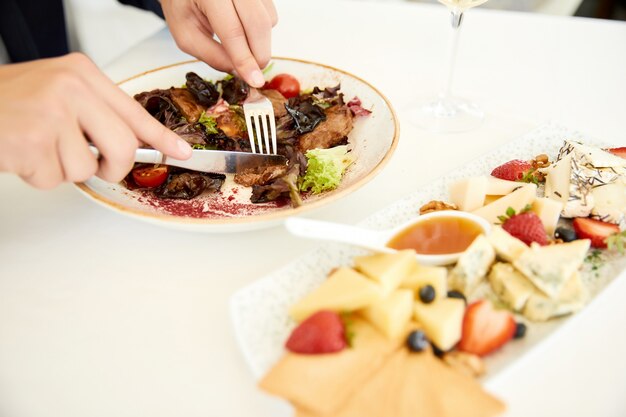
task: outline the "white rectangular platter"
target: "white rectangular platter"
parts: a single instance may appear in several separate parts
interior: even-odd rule
[[[311,252],[233,294],[230,305],[232,321],[240,349],[254,376],[259,379],[280,357],[284,351],[283,345],[294,325],[287,313],[289,307],[321,283],[332,268],[343,265],[350,265],[353,257],[364,252],[358,248],[337,244],[324,244]],[[448,183],[460,178],[489,174],[493,168],[512,159],[531,159],[543,152],[554,158],[565,139],[576,140],[587,144],[602,146],[606,144],[574,131],[552,124],[542,126],[498,149],[471,162],[385,208],[361,222],[360,226],[375,229],[387,229],[403,223],[417,216],[420,206],[431,200],[447,200]],[[502,349],[486,358],[487,374],[483,381],[486,386],[508,367],[521,362],[526,354],[537,349],[566,323],[575,324],[576,318],[586,314],[586,308],[574,315],[541,323],[527,322],[528,330],[525,338],[508,344]],[[583,281],[590,293],[590,303],[601,303],[602,295],[613,281],[626,279],[626,273],[622,273],[626,266],[626,258],[614,255],[603,255],[602,267],[594,269],[590,263],[585,263],[582,275]]]

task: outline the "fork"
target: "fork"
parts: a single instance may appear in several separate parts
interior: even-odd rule
[[[257,153],[257,144],[258,146],[258,153],[263,154],[277,154],[277,149],[276,130],[273,107],[269,99],[264,96],[255,89],[251,88],[249,95],[243,105],[244,115],[251,147],[253,153]]]

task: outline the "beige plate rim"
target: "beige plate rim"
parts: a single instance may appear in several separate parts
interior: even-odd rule
[[[389,109],[394,123],[394,133],[391,145],[381,161],[365,176],[347,188],[339,191],[326,198],[319,199],[309,204],[304,204],[300,207],[276,211],[264,214],[242,217],[234,217],[214,219],[201,219],[171,215],[163,213],[150,213],[128,207],[108,199],[99,194],[90,188],[84,183],[75,184],[83,193],[100,203],[123,213],[145,218],[147,220],[167,221],[182,224],[215,225],[257,223],[276,221],[289,216],[303,213],[331,203],[360,188],[375,176],[388,162],[397,147],[400,131],[399,121],[396,113],[388,98],[368,82],[348,72],[328,65],[306,60],[284,57],[272,57],[272,61],[277,60],[290,61],[318,66],[344,74],[357,80],[368,86],[382,98]],[[151,69],[121,81],[116,85],[121,85],[125,83],[152,73],[175,67],[200,62],[197,60],[189,60]]]

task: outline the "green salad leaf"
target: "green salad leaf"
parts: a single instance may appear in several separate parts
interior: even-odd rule
[[[324,149],[314,149],[307,151],[305,155],[308,161],[306,173],[301,179],[299,187],[301,191],[311,191],[316,194],[336,188],[339,184],[346,168],[353,162],[353,158],[348,153],[347,145]]]
[[[218,133],[216,120],[212,117],[208,116],[205,112],[203,112],[197,122],[201,124],[205,127],[207,135],[208,134],[216,134]]]

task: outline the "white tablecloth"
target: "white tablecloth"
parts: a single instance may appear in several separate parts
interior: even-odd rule
[[[230,235],[203,235],[163,229],[120,216],[86,200],[68,184],[48,193],[31,189],[5,173],[0,181],[0,415],[13,417],[262,416],[276,415],[277,402],[258,391],[237,349],[228,316],[228,297],[236,290],[304,253],[316,244],[291,237],[281,228]],[[388,96],[400,114],[402,130],[399,147],[386,169],[366,186],[342,200],[309,216],[353,223],[449,171],[550,119],[616,144],[626,144],[626,23],[479,10],[468,12],[462,36],[455,90],[478,101],[489,113],[485,125],[475,132],[457,135],[439,135],[423,132],[404,122],[401,110],[414,98],[434,94],[440,84],[448,34],[448,17],[444,7],[331,0],[278,0],[280,22],[273,35],[274,54],[318,61],[349,71],[371,82]],[[601,305],[592,305],[594,312],[564,331],[521,367],[514,367],[499,380],[495,392],[509,403],[511,416],[625,416],[626,283],[620,282]],[[176,49],[168,33],[163,31],[127,53],[106,70],[117,81],[143,70],[187,58]]]

